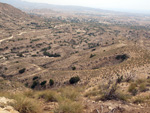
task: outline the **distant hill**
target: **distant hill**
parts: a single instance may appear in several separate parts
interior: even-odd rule
[[[11,28],[11,25],[13,29],[16,25],[17,27],[17,24],[22,24],[22,22],[27,21],[31,19],[29,15],[14,7],[10,5],[4,3],[0,3],[0,26],[3,27],[7,28],[7,27]]]
[[[2,18],[5,18],[16,19],[14,18],[22,20],[23,19],[24,20],[25,19],[29,19],[30,18],[29,15],[28,15],[20,10],[10,5],[4,3],[0,3],[0,14],[1,18],[0,19],[5,20]]]
[[[29,9],[50,9],[54,10],[67,11],[75,11],[79,12],[83,11],[81,12],[85,11],[89,11],[104,12],[112,12],[110,11],[104,10],[92,8],[87,7],[75,6],[71,6],[59,5],[55,5],[43,3],[35,3],[29,2],[18,0],[12,0],[14,1],[10,0],[0,0],[1,2],[6,3],[7,3],[16,7],[20,9],[26,10]]]
[[[22,11],[21,10],[14,7],[8,4],[4,3],[0,3],[0,31],[2,31],[0,34],[1,38],[5,38],[5,37],[9,36],[10,32],[11,34],[12,32],[18,30],[16,31],[21,30],[27,28],[26,26],[28,26],[26,25],[35,19],[31,18],[31,16]],[[3,32],[4,30],[5,32],[4,34]]]

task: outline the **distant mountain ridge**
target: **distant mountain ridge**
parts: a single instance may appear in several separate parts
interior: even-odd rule
[[[110,11],[99,9],[92,8],[79,6],[71,6],[59,5],[55,5],[43,3],[36,3],[28,2],[20,0],[0,0],[0,2],[6,3],[14,6],[15,7],[19,8],[20,9],[24,9],[22,10],[27,9],[32,9],[30,10],[35,9],[54,9],[66,11],[95,11],[100,12],[98,11],[105,12],[112,12]]]

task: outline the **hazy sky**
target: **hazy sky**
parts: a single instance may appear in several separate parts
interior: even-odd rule
[[[22,0],[25,1],[33,2],[46,3],[52,4],[63,5],[74,5],[83,6],[92,7],[104,9],[110,9],[124,11],[137,11],[141,12],[145,11],[146,12],[150,11],[150,0]]]

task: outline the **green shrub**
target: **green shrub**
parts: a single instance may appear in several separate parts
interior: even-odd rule
[[[26,68],[24,68],[18,71],[20,72],[18,73],[23,74],[25,72]]]
[[[49,81],[49,85],[52,86],[54,85],[54,80],[50,79]]]
[[[80,80],[81,79],[77,76],[78,77],[72,77],[69,81],[70,84],[74,84],[79,82]]]
[[[33,77],[33,80],[35,80],[39,78],[40,77],[37,76]]]
[[[60,57],[61,55],[57,53],[53,54],[52,54],[48,52],[44,51],[43,54],[44,55],[50,57]]]
[[[44,81],[39,84],[42,86],[44,86],[47,82],[48,81]]]
[[[32,90],[33,89],[38,85],[39,85],[39,81],[34,81],[32,85],[31,86]]]
[[[72,70],[76,70],[76,67],[74,66],[73,65]]]
[[[125,54],[121,55],[117,55],[116,58],[118,60],[122,60],[123,61],[129,58],[129,56]]]

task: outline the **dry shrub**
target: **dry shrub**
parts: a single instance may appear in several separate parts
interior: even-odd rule
[[[71,87],[64,87],[66,88],[62,88],[58,91],[61,93],[61,97],[65,99],[66,98],[71,100],[74,101],[78,100],[79,96],[79,92],[77,88]]]
[[[63,102],[59,103],[59,106],[57,110],[55,111],[62,113],[83,113],[83,107],[81,103],[74,101],[72,101],[68,99],[64,100]]]
[[[147,88],[145,83],[141,83],[143,84],[140,84],[139,88],[140,92],[143,92],[147,91]]]
[[[138,91],[137,88],[137,84],[135,83],[131,83],[128,89],[128,90],[132,95],[136,95]]]
[[[25,95],[19,94],[18,95],[14,95],[13,99],[16,101],[12,104],[11,104],[15,109],[21,113],[42,113],[42,110],[40,105],[38,104],[40,103],[35,101],[37,100],[29,98],[24,96]]]
[[[145,99],[141,97],[136,97],[133,101],[134,104],[144,103]]]
[[[44,101],[51,102],[58,102],[60,100],[60,96],[57,92],[49,90],[44,90],[46,91],[41,91],[37,93],[37,98],[42,98],[46,100]]]

